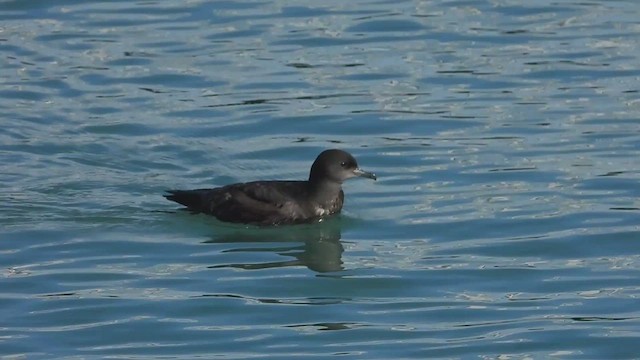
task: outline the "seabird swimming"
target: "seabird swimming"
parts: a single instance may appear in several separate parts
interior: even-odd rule
[[[193,212],[209,214],[224,222],[269,226],[290,224],[309,223],[340,212],[343,206],[344,194],[341,186],[343,181],[353,177],[363,177],[377,180],[375,175],[359,168],[356,159],[349,153],[336,149],[322,151],[312,164],[308,181],[258,181],[232,184],[212,189],[180,190],[169,190],[165,198],[183,205]]]

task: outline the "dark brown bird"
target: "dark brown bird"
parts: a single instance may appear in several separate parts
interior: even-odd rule
[[[306,223],[317,221],[323,218],[340,212],[343,206],[344,194],[341,186],[344,180],[354,177],[364,177],[376,180],[376,176],[359,168],[356,159],[350,154],[342,150],[333,149],[323,151],[316,159],[311,168],[308,181],[258,181],[232,184],[212,189],[180,190],[169,190],[165,198],[183,205],[193,212],[212,215],[221,221],[266,226]]]

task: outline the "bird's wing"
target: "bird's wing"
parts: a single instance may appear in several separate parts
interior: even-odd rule
[[[260,225],[272,225],[298,223],[314,217],[309,210],[302,207],[296,199],[304,197],[305,186],[303,182],[295,181],[275,181],[269,182],[262,181],[256,182],[234,184],[212,189],[180,190],[171,190],[165,197],[170,200],[180,203],[192,211],[212,215],[223,221]]]
[[[247,223],[261,225],[272,225],[297,222],[301,217],[305,217],[305,211],[298,204],[293,195],[300,186],[297,182],[254,182],[252,183],[236,184],[220,188],[213,197],[211,202],[210,213],[219,219],[225,221]]]

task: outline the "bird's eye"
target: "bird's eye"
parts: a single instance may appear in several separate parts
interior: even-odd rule
[[[343,162],[340,163],[341,167],[343,167],[343,168],[347,166],[347,163],[343,161]]]

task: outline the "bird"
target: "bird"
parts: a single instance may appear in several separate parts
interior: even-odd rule
[[[309,174],[308,180],[265,180],[231,184],[215,188],[187,190],[168,190],[164,197],[182,205],[192,212],[211,215],[223,222],[262,226],[278,226],[318,222],[327,217],[340,213],[344,202],[344,193],[341,186],[345,180],[356,177],[362,177],[377,180],[376,174],[360,169],[355,158],[347,152],[339,149],[329,149],[321,152],[312,164]]]

